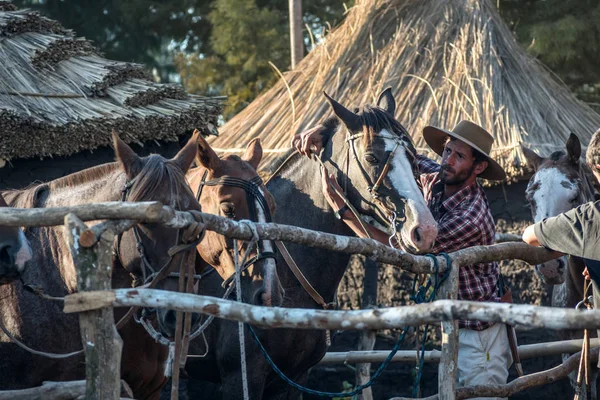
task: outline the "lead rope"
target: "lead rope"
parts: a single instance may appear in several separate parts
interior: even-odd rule
[[[244,400],[249,400],[248,382],[247,373],[245,346],[244,323],[240,321],[238,324],[239,339],[242,380],[243,396]],[[236,297],[238,302],[242,303],[241,277],[241,271],[239,267],[239,260],[238,241],[234,239],[234,253],[235,269]]]
[[[590,385],[590,379],[589,375],[590,365],[590,334],[589,329],[584,329],[584,335],[577,381],[576,392],[574,396],[574,400],[579,400],[583,394],[583,382],[584,376],[587,390],[589,391]],[[575,308],[578,309],[583,305],[589,310],[593,309],[593,305],[591,301],[591,296],[588,297],[588,292],[592,282],[586,280],[584,283],[584,289],[583,300],[577,304]]]

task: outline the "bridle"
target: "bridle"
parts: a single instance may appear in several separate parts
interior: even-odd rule
[[[169,248],[168,253],[168,257],[162,265],[156,270],[149,261],[140,235],[138,224],[131,227],[136,243],[136,247],[140,260],[142,275],[141,277],[131,273],[133,280],[132,287],[154,288],[159,282],[168,277],[180,277],[180,273],[176,272],[169,272],[169,266],[176,254],[194,249],[202,239],[204,231],[199,231],[194,227],[188,228],[182,237],[181,230],[177,230],[177,236],[174,245]],[[151,309],[143,308],[140,316],[137,315],[138,307],[132,307],[117,323],[117,329],[121,328],[133,317],[136,322],[141,324],[146,330],[149,335],[162,344],[167,345],[170,342],[154,329],[146,320],[150,315],[155,313],[157,309]],[[114,257],[121,265],[125,265],[121,259],[121,240],[124,233],[120,233],[116,238],[114,252]],[[125,184],[121,192],[121,201],[126,201],[129,193],[137,180],[133,179]],[[201,275],[193,274],[193,280],[201,279]],[[180,270],[186,257],[182,256],[180,260]],[[188,271],[188,276],[192,275],[192,271]]]
[[[205,169],[201,179],[196,197],[199,204],[204,186],[224,186],[241,188],[245,191],[250,220],[254,222],[258,222],[258,215],[255,201],[257,201],[265,216],[266,222],[272,222],[272,219],[268,203],[260,189],[263,184],[262,179],[257,175],[248,180],[231,176],[224,176],[211,180],[207,180],[209,170]],[[273,251],[264,251],[264,240],[260,240],[257,245],[257,254],[245,262],[241,267],[241,272],[246,270],[255,263],[270,258],[276,260],[276,253]],[[232,282],[234,278],[233,274],[223,281],[223,287],[229,286]]]
[[[392,161],[399,147],[402,146],[410,157],[413,176],[416,169],[416,157],[415,150],[409,146],[403,139],[405,133],[401,136],[382,133],[370,133],[369,136],[379,137],[385,139],[393,140],[394,144],[393,150],[389,152],[377,179],[373,182],[366,171],[358,156],[355,144],[355,140],[363,137],[367,134],[363,132],[352,135],[348,130],[345,141],[348,144],[346,162],[346,170],[343,174],[344,180],[344,189],[347,185],[349,166],[349,153],[352,152],[352,156],[357,164],[364,182],[371,197],[371,201],[382,215],[391,215],[388,219],[395,234],[396,226],[396,222],[400,222],[404,223],[407,220],[405,215],[398,216],[397,210],[392,210],[383,202],[380,190],[382,183],[389,173]],[[402,202],[406,203],[406,199],[402,197]],[[347,205],[348,201],[343,197]],[[344,190],[344,195],[348,191]]]

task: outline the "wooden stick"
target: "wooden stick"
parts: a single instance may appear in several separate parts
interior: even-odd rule
[[[346,330],[387,329],[436,323],[443,321],[472,319],[489,322],[500,322],[539,328],[556,330],[569,329],[600,329],[600,310],[581,310],[500,303],[490,303],[456,300],[439,300],[431,303],[408,306],[384,308],[372,310],[338,311],[255,306],[214,297],[164,291],[153,289],[138,289],[134,288],[100,292],[76,293],[65,297],[64,312],[68,313],[87,311],[107,307],[154,307],[207,314],[226,319],[245,322],[263,328],[332,329]]]
[[[582,353],[577,353],[568,358],[565,362],[558,366],[551,369],[520,377],[506,384],[500,385],[481,385],[469,387],[457,388],[456,400],[460,400],[483,397],[505,398],[527,389],[552,383],[565,378],[573,371],[577,368]],[[597,362],[600,350],[600,346],[590,351],[590,361]],[[438,400],[441,398],[437,394],[419,400]],[[403,397],[393,397],[388,400],[416,400]]]
[[[546,356],[551,356],[564,353],[573,353],[581,350],[583,341],[580,339],[573,340],[539,343],[528,345],[522,345],[518,347],[519,354],[521,359],[535,358]],[[375,351],[359,351],[337,352],[328,352],[319,363],[324,365],[339,364],[352,364],[364,362],[375,363],[382,363],[387,357],[390,351],[386,350],[379,350]],[[412,350],[404,350],[396,353],[390,362],[409,362],[414,363],[417,356],[416,351]],[[440,361],[440,356],[441,352],[438,350],[432,350],[424,352],[424,361],[427,363],[436,363]],[[591,348],[600,346],[600,340],[596,338],[590,340],[590,344]]]
[[[114,323],[114,314],[112,308],[103,308],[98,310],[83,312],[79,314],[81,336],[86,358],[86,387],[85,398],[89,400],[120,399],[120,369],[122,342]],[[77,272],[78,292],[83,293],[90,290],[107,290],[111,289],[113,236],[109,231],[103,234],[95,248],[85,247],[78,245],[81,232],[88,230],[84,223],[72,214],[67,214],[65,218],[66,236]]]
[[[60,225],[65,215],[70,212],[83,220],[116,219],[130,219],[147,222],[163,223],[167,226],[175,228],[183,228],[197,222],[196,217],[202,219],[204,228],[235,239],[250,240],[254,236],[249,225],[211,214],[201,213],[180,212],[156,202],[140,203],[112,202],[69,207],[38,209],[24,209],[4,208],[0,209],[0,225],[13,226],[35,226]],[[434,273],[433,262],[429,257],[412,255],[373,240],[329,234],[292,226],[269,223],[256,223],[255,225],[260,239],[285,241],[352,254],[362,254],[380,262],[399,266],[414,273]],[[544,248],[530,246],[524,243],[503,243],[490,246],[477,246],[461,250],[451,254],[452,261],[457,265],[468,265],[476,263],[497,261],[507,259],[519,259],[533,265],[552,260],[552,253]],[[438,256],[439,272],[444,272],[447,267],[444,257]],[[90,242],[94,239],[86,238],[85,244]]]
[[[456,397],[456,383],[458,370],[457,361],[458,357],[459,337],[458,321],[454,320],[450,320],[441,322],[442,344],[438,377],[438,384],[440,396],[440,400],[454,400]],[[440,299],[456,300],[458,293],[459,269],[458,265],[454,264],[447,279],[441,286]]]

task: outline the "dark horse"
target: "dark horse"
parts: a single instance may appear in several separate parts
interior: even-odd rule
[[[27,240],[23,232],[20,228],[16,227],[0,226],[0,284],[8,283],[18,278],[25,268],[25,263],[29,261],[32,257],[32,252]],[[0,208],[8,206],[2,195],[0,195]]]
[[[52,207],[111,201],[159,201],[178,210],[199,210],[199,206],[185,179],[185,174],[195,158],[197,137],[193,137],[173,159],[168,160],[158,155],[140,158],[122,141],[114,135],[114,144],[117,162],[99,166],[23,190],[4,193],[10,206],[24,208]],[[0,287],[2,306],[1,318],[3,323],[17,339],[36,350],[55,353],[69,353],[82,348],[77,315],[62,313],[62,303],[43,299],[29,292],[18,281]],[[162,266],[173,271],[183,262],[194,262],[196,252],[193,248],[170,257],[168,253],[171,247],[180,244],[181,231],[158,224],[138,224],[115,240],[115,254],[113,265],[112,288],[131,287],[133,282],[142,281],[153,273],[141,260],[144,256],[154,268]],[[35,252],[22,278],[25,283],[39,285],[48,295],[63,296],[77,291],[76,273],[62,226],[27,229],[26,234]],[[165,384],[164,370],[169,348],[156,343],[143,328],[132,319],[119,330],[123,340],[123,348],[121,369],[122,377],[129,385],[138,399],[158,399],[161,387]],[[56,381],[82,379],[85,371],[82,355],[60,360],[42,357],[25,351],[10,341],[7,336],[0,333],[0,388],[15,389],[37,386],[48,379]],[[127,310],[115,309],[115,317],[118,321]]]
[[[338,181],[347,188],[347,197],[360,214],[388,228],[402,246],[420,252],[428,252],[438,231],[415,180],[416,169],[414,165],[415,149],[406,131],[394,118],[395,103],[389,89],[381,94],[377,107],[366,106],[358,113],[352,112],[333,100],[329,100],[338,119],[328,121],[321,158],[326,165],[336,171]],[[322,194],[320,165],[296,154],[287,158],[267,185],[267,189],[274,195],[278,209],[274,218],[275,222],[343,235],[353,234],[343,222],[338,220]],[[224,399],[236,399],[241,397],[240,360],[231,322],[216,319],[206,332],[206,342],[199,339],[191,343],[191,354],[208,354],[203,358],[189,358],[186,369],[192,378],[220,382]],[[309,369],[322,358],[326,350],[326,332],[320,330],[256,329],[260,340],[275,363],[290,379],[302,385],[306,384]],[[334,302],[336,290],[348,264],[350,255],[289,243],[288,249],[304,275],[327,303]],[[259,351],[256,344],[246,335],[250,397],[254,399],[298,399],[302,394],[276,375]],[[278,274],[285,291],[283,307],[320,308],[314,299],[304,290],[283,259],[279,255],[277,261]],[[200,284],[200,293],[218,296],[215,283],[208,279]],[[376,194],[373,187],[378,180],[380,184]],[[389,227],[395,215],[396,226]],[[391,157],[386,174],[386,160]]]
[[[558,151],[553,153],[547,158],[540,157],[530,149],[522,147],[529,165],[535,172],[528,184],[526,191],[526,197],[530,204],[533,218],[536,223],[565,212],[584,203],[594,200],[594,179],[586,165],[580,162],[581,150],[581,145],[577,136],[572,133],[566,143],[566,151]],[[552,296],[552,307],[560,307],[573,308],[583,299],[584,279],[582,274],[585,267],[583,260],[578,257],[564,256],[535,267],[537,273],[545,283],[553,285]],[[559,339],[564,340],[582,338],[582,331],[558,331]],[[593,376],[592,399],[596,398],[596,370]],[[574,385],[576,377],[572,373],[571,380]]]

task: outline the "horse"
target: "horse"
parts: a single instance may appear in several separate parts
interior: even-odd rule
[[[185,179],[185,174],[195,158],[197,136],[192,137],[176,156],[168,160],[157,154],[142,158],[114,134],[113,139],[117,162],[94,167],[23,190],[5,192],[4,196],[11,207],[28,208],[56,207],[108,201],[158,201],[179,210],[201,210]],[[74,352],[82,348],[77,315],[62,313],[62,303],[43,299],[24,289],[23,285],[14,282],[0,287],[2,303],[1,321],[14,337],[35,350],[56,353]],[[193,244],[184,251],[169,255],[169,250],[182,242],[182,231],[159,224],[139,224],[115,238],[112,283],[113,288],[130,287],[137,283],[148,281],[156,274],[150,268],[164,267],[164,271],[173,271],[182,264],[194,263],[196,251]],[[22,275],[23,282],[40,287],[47,294],[60,297],[77,291],[76,271],[66,241],[63,227],[43,227],[27,229],[26,235],[34,251],[32,259]],[[119,331],[123,341],[121,369],[122,378],[130,385],[136,399],[158,399],[162,387],[167,381],[164,370],[169,348],[156,343],[141,325],[130,319]],[[0,333],[0,389],[18,389],[36,386],[47,380],[58,381],[80,379],[86,374],[83,357],[78,355],[65,359],[51,359],[25,351]],[[123,317],[127,310],[117,309],[114,314],[117,321]]]
[[[542,157],[526,147],[522,146],[524,154],[529,166],[534,172],[526,189],[526,198],[531,206],[532,216],[536,223],[565,212],[586,202],[594,200],[594,179],[586,165],[580,162],[581,150],[581,145],[577,136],[571,133],[566,143],[565,151],[556,151],[547,158]],[[578,257],[564,256],[535,266],[535,270],[544,283],[553,285],[551,305],[555,307],[573,308],[583,299],[584,279],[582,274],[585,267],[583,260]],[[583,337],[583,331],[568,330],[557,332],[560,340],[579,339]],[[596,399],[596,379],[598,371],[594,368],[591,391],[593,399]],[[575,388],[576,376],[571,373],[571,382]],[[563,354],[563,360],[567,358],[568,354]]]
[[[25,265],[32,257],[32,252],[28,242],[23,232],[20,228],[16,227],[0,226],[0,285],[11,282],[19,278],[25,267]],[[3,196],[0,194],[0,208],[8,206]]]
[[[379,97],[377,106],[366,106],[356,114],[327,96],[337,118],[327,120],[321,159],[336,171],[338,180],[346,190],[347,199],[361,215],[389,229],[390,236],[406,248],[423,253],[430,249],[437,233],[437,227],[417,185],[414,146],[407,132],[394,118],[395,102],[390,90],[386,89]],[[322,173],[320,163],[308,161],[298,153],[285,155],[266,186],[274,197],[277,205],[274,222],[347,236],[353,234],[330,208],[322,192],[320,177]],[[241,382],[239,350],[230,344],[235,340],[231,321],[215,320],[205,333],[205,340],[197,339],[190,344],[191,354],[207,354],[201,358],[189,358],[185,368],[191,378],[220,383],[223,399],[240,398]],[[291,380],[301,385],[306,385],[309,370],[324,356],[327,346],[326,332],[321,330],[255,329],[259,340],[278,368]],[[306,279],[322,297],[325,303],[332,304],[339,284],[348,264],[350,255],[315,248],[309,249],[300,245],[290,244],[286,247]],[[262,355],[257,345],[246,335],[247,368],[250,397],[268,399],[298,399],[302,394],[280,378]],[[278,253],[277,270],[285,292],[282,307],[313,309],[321,306],[304,289],[282,256]],[[200,283],[199,293],[220,297],[222,291],[216,284],[219,277],[213,276]]]
[[[198,141],[196,160],[198,167],[190,169],[186,176],[189,184],[204,212],[222,216],[236,220],[252,220],[256,222],[270,222],[271,216],[275,209],[274,199],[266,189],[256,171],[262,156],[262,147],[259,139],[252,141],[241,158],[236,155],[228,155],[220,159],[204,138],[200,137]],[[252,279],[244,279],[242,294],[244,302],[265,306],[280,305],[283,298],[283,291],[276,271],[274,247],[271,241],[261,240],[258,244],[259,248],[249,259],[247,271]],[[223,279],[230,281],[235,272],[233,241],[222,235],[210,231],[205,233],[203,240],[197,246],[198,253],[202,259],[216,270]],[[244,245],[240,245],[240,257],[244,258],[245,252]],[[260,265],[260,268],[252,268]]]

